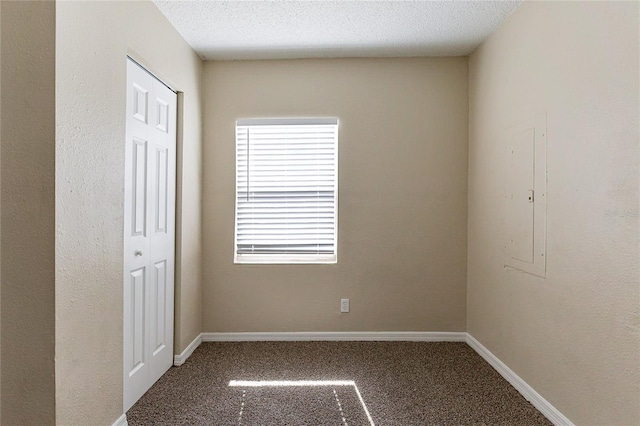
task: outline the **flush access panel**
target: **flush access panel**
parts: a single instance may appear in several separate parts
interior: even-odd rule
[[[508,129],[506,137],[507,154],[506,158],[505,213],[506,235],[505,247],[506,251],[506,266],[545,278],[546,268],[546,130],[546,114],[541,114],[526,122]]]

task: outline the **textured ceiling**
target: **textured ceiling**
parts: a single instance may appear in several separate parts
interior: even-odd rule
[[[461,56],[469,54],[496,29],[501,23],[518,5],[521,1],[281,1],[186,1],[154,0],[155,4],[201,57],[208,60],[304,58],[333,57]]]

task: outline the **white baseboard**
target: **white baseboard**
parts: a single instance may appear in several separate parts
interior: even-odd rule
[[[466,332],[244,332],[242,333],[202,333],[202,341],[207,342],[228,342],[251,341],[425,341],[442,342],[447,341],[462,342],[466,341]]]
[[[182,353],[178,355],[174,355],[174,366],[179,366],[183,364],[200,344],[202,343],[203,339],[203,334],[201,333],[188,345]]]
[[[574,426],[574,424],[550,403],[539,394],[521,378],[470,334],[466,333],[467,337],[466,342],[471,347],[481,356],[518,391],[537,409],[550,421],[557,426]]]
[[[112,426],[128,426],[127,418],[126,417],[126,413],[124,413],[114,422]]]

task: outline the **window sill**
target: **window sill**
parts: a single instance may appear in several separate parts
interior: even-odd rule
[[[288,264],[337,264],[337,255],[331,255],[319,256],[311,255],[307,256],[279,255],[236,255],[234,258],[234,264],[279,264],[283,265]]]

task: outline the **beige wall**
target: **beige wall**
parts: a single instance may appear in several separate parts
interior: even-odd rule
[[[308,331],[464,331],[466,294],[467,128],[467,58],[438,58],[434,59],[360,59],[217,62],[205,64],[205,127],[203,201],[204,332]],[[338,263],[334,265],[233,265],[235,156],[234,124],[237,118],[277,116],[336,116],[340,119],[339,142],[339,200]],[[343,315],[339,312],[340,297],[351,298],[351,312]]]
[[[0,340],[2,352],[1,379],[1,422],[5,425],[52,425],[55,419],[54,340],[54,280],[55,276],[54,215],[55,93],[54,89],[55,67],[55,2],[4,2],[0,4],[1,16],[1,118],[3,125],[1,131],[0,177],[2,184],[0,195],[1,204],[0,219],[2,269],[0,277],[2,297],[0,305],[1,321]]]
[[[181,98],[183,118],[179,138],[180,161],[186,165],[179,164],[178,247],[176,302],[176,353],[180,351],[201,332],[200,231],[200,178],[202,62],[151,2],[59,2],[57,7],[56,56],[56,298],[56,421],[63,425],[112,424],[122,413],[123,349],[122,320],[123,298],[123,205],[126,59],[127,53],[135,52],[135,57],[184,94]]]
[[[2,83],[2,53],[1,55],[2,47],[2,7],[0,3],[0,242],[2,241],[1,236],[1,194],[2,188],[1,181],[2,169],[1,152],[2,128],[1,124],[2,118],[2,89],[1,91]],[[2,424],[2,370],[1,356],[2,352],[2,327],[1,323],[2,313],[1,302],[2,274],[1,270],[2,258],[2,252],[0,246],[0,424]]]
[[[638,225],[639,189],[639,50],[638,3],[595,2],[549,3],[525,2],[470,58],[469,232],[468,237],[468,331],[577,425],[640,425],[640,309]],[[503,205],[504,171],[504,148],[500,142],[505,129],[543,111],[547,111],[547,279],[503,269],[504,210]]]
[[[410,59],[358,59],[207,63],[203,87],[201,61],[150,2],[1,2],[0,224],[2,268],[0,272],[0,388],[1,424],[110,424],[122,414],[122,231],[126,53],[131,54],[182,92],[183,119],[179,128],[176,320],[176,354],[202,331],[464,331],[471,333],[576,424],[636,424],[640,422],[640,300],[638,260],[639,125],[638,3],[526,3],[471,57],[468,81],[466,58]],[[234,122],[238,117],[335,115],[340,118],[339,260],[337,265],[267,266],[233,265],[234,169]],[[548,239],[546,280],[503,269],[503,148],[499,142],[504,129],[543,111],[548,113]],[[204,179],[201,199],[200,160],[203,92],[205,103]],[[339,314],[339,298],[351,297],[352,312]],[[201,203],[205,219],[200,247]],[[201,283],[201,250],[205,276]],[[467,140],[469,151],[467,200]]]

